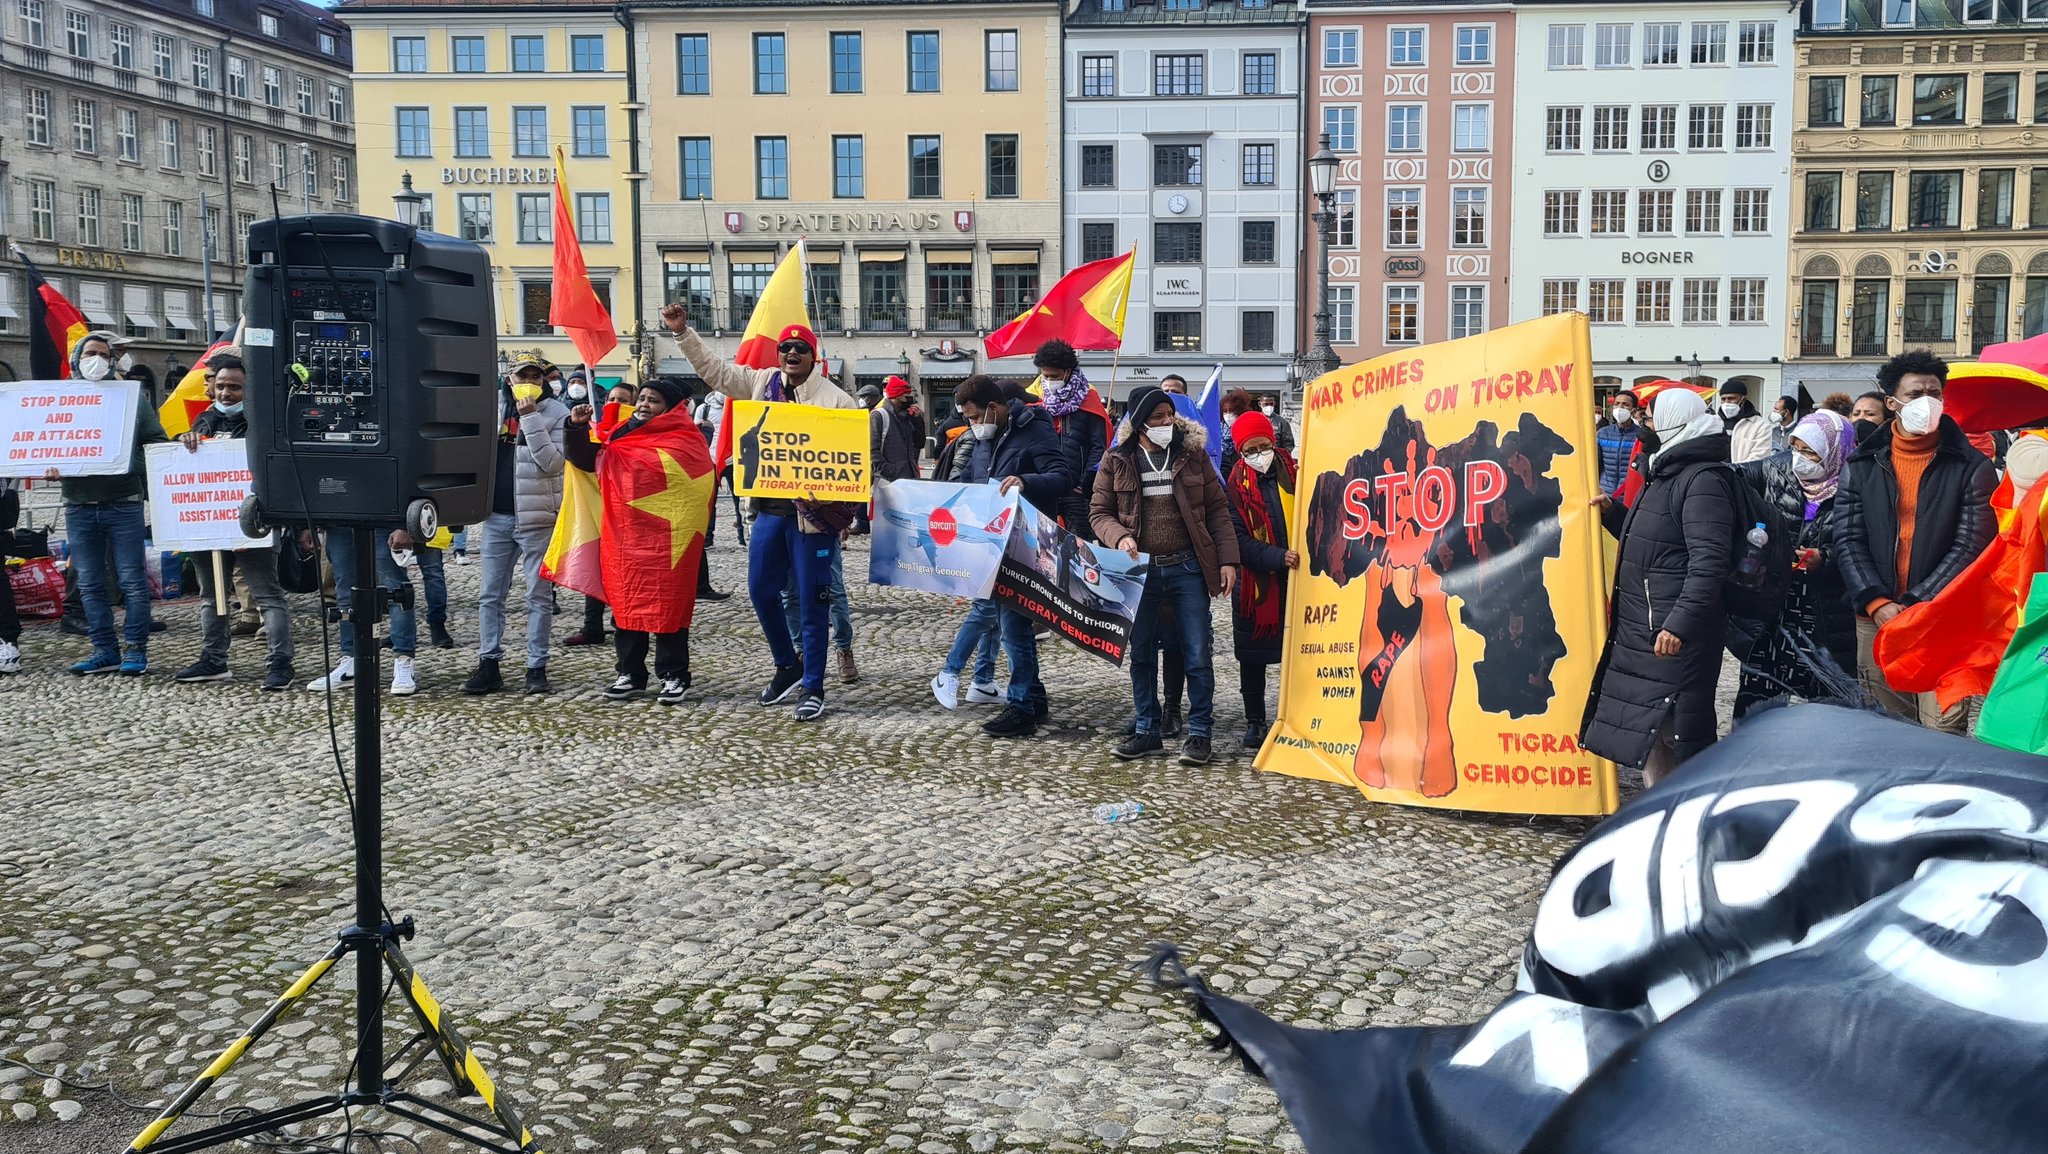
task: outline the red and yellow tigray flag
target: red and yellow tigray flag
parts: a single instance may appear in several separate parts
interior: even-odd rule
[[[544,579],[556,585],[606,602],[601,559],[602,500],[597,476],[570,465],[564,469],[563,498],[554,532],[539,569]]]
[[[548,321],[550,325],[564,329],[585,365],[593,369],[619,345],[614,319],[597,296],[590,281],[565,184],[566,163],[563,148],[557,144],[553,215],[553,255],[552,294]]]
[[[1121,347],[1135,259],[1135,248],[1124,255],[1083,264],[1065,275],[1028,311],[990,334],[985,341],[986,355],[992,359],[1033,352],[1045,341],[1062,338],[1078,350],[1112,350]]]
[[[234,331],[229,337],[211,345],[184,375],[159,408],[159,417],[168,438],[176,438],[189,431],[198,417],[212,402],[206,393],[205,380],[206,367],[216,354],[239,347],[242,328],[239,320]]]
[[[70,376],[70,354],[72,349],[90,330],[90,325],[80,310],[44,279],[39,269],[17,244],[11,251],[26,266],[28,274],[29,336],[29,380],[65,380]]]
[[[775,368],[780,361],[777,343],[782,333],[793,324],[811,328],[807,307],[807,259],[804,240],[799,238],[771,275],[755,305],[734,358],[735,363],[754,369]],[[732,407],[727,404],[711,449],[711,459],[715,469],[722,471],[733,454]]]

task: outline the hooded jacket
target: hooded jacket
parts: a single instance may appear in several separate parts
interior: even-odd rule
[[[1174,495],[1192,547],[1202,567],[1211,595],[1222,594],[1221,567],[1240,565],[1239,543],[1222,482],[1207,455],[1205,430],[1197,423],[1176,415],[1173,423],[1179,434],[1173,445]],[[1143,508],[1142,481],[1134,456],[1140,449],[1134,440],[1128,417],[1117,428],[1116,447],[1102,456],[1091,500],[1091,522],[1098,541],[1113,548],[1126,537],[1138,535]]]
[[[1967,567],[1991,541],[1998,527],[1989,502],[1997,483],[1992,463],[1976,450],[1953,419],[1943,416],[1934,453],[1922,475],[1917,498],[1908,572],[1901,588],[1894,559],[1899,533],[1897,476],[1892,463],[1892,444],[1898,423],[1890,421],[1855,447],[1844,468],[1837,492],[1834,525],[1837,561],[1853,608],[1862,613],[1876,600],[1889,600],[1905,606],[1932,598]]]
[[[965,434],[958,453],[965,458],[958,475],[968,483],[983,483],[1013,476],[1021,479],[1024,498],[1041,513],[1056,514],[1060,499],[1074,484],[1067,457],[1047,415],[1039,406],[1018,402],[1000,402],[1008,406],[1009,418],[996,436],[983,442]]]
[[[1722,418],[1730,440],[1730,458],[1733,463],[1738,464],[1761,460],[1774,450],[1773,423],[1758,412],[1752,402],[1745,398],[1737,418]],[[1714,411],[1718,414],[1718,400]]]
[[[168,441],[157,411],[149,402],[147,391],[137,387],[138,408],[127,471],[120,474],[65,478],[60,483],[62,498],[66,504],[106,504],[140,502],[146,491],[144,446]],[[74,380],[78,379],[82,351],[86,341],[82,339],[73,346],[70,357],[70,370]],[[109,377],[106,381],[85,383],[112,384],[117,378]]]

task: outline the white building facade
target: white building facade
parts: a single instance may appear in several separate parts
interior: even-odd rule
[[[1761,409],[1780,393],[1788,308],[1787,283],[1796,11],[1781,3],[1695,3],[1522,4],[1517,6],[1518,86],[1513,107],[1515,178],[1510,295],[1513,320],[1581,310],[1591,318],[1596,383],[1603,391],[1655,378],[1744,381]]]
[[[1292,384],[1302,289],[1297,260],[1304,239],[1300,192],[1306,148],[1301,135],[1303,18],[1290,0],[1261,3],[1211,3],[1194,10],[1113,0],[1072,0],[1067,16],[1064,110],[1065,251],[1068,267],[1137,249],[1132,294],[1111,400],[1175,372],[1199,387],[1215,364],[1224,365],[1224,384],[1280,399]],[[1111,382],[1111,354],[1083,353],[1084,370],[1099,387]]]

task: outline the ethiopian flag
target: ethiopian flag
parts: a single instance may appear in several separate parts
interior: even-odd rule
[[[1048,340],[1063,339],[1079,350],[1112,350],[1121,346],[1128,305],[1136,250],[1123,255],[1081,265],[1062,277],[1031,309],[989,335],[984,344],[989,359],[1029,353]]]
[[[30,380],[58,380],[70,377],[70,351],[91,329],[81,311],[44,279],[36,265],[17,246],[13,251],[28,269],[29,341]]]
[[[241,327],[239,323],[230,337],[211,346],[180,379],[175,387],[159,408],[159,417],[167,437],[175,439],[190,430],[196,418],[212,404],[206,390],[206,369],[215,355],[239,346]]]

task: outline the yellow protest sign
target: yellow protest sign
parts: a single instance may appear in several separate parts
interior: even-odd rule
[[[863,409],[832,409],[786,402],[733,401],[735,493],[748,497],[866,502],[871,494],[869,412]]]
[[[1461,340],[1395,352],[1320,377],[1305,389],[1300,471],[1290,533],[1303,565],[1291,577],[1278,720],[1255,764],[1260,769],[1351,784],[1373,800],[1453,809],[1546,814],[1603,814],[1618,804],[1613,765],[1578,748],[1576,738],[1605,635],[1606,582],[1598,512],[1588,505],[1598,486],[1589,336],[1585,316],[1568,313]]]

